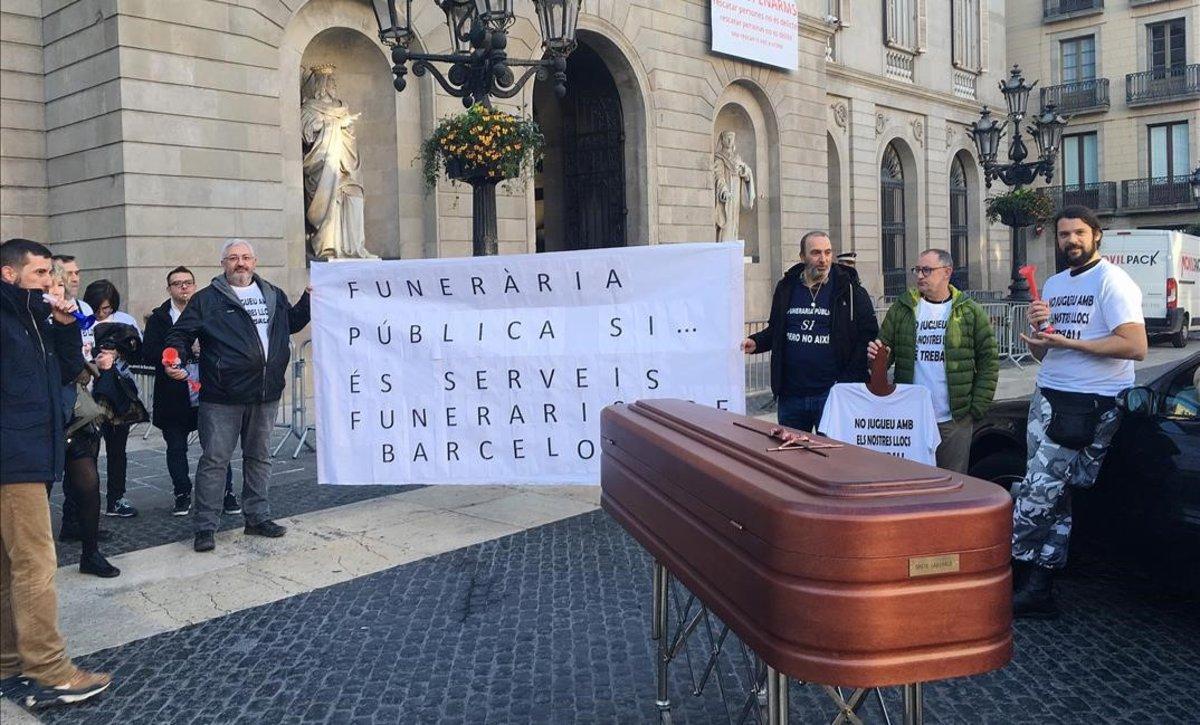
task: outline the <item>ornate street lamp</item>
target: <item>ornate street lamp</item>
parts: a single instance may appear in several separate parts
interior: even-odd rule
[[[1200,207],[1200,166],[1199,164],[1191,175],[1189,182],[1192,199]]]
[[[544,58],[528,60],[509,59],[507,55],[507,29],[515,20],[512,0],[433,0],[445,15],[453,51],[448,54],[419,53],[408,50],[414,36],[410,24],[412,0],[371,0],[382,42],[391,48],[393,84],[398,93],[406,89],[409,62],[418,78],[429,73],[448,94],[462,99],[465,108],[477,103],[492,108],[492,98],[512,98],[518,94],[531,77],[541,81],[552,80],[555,94],[561,98],[566,94],[566,58],[576,46],[575,35],[582,0],[533,0],[543,40]],[[474,191],[473,252],[476,256],[497,254],[495,179],[469,180]],[[449,66],[444,75],[434,63],[444,63]],[[527,69],[518,77],[512,72],[514,67]]]
[[[1014,64],[1007,79],[1001,81],[998,86],[1005,99],[1008,110],[1007,118],[1003,121],[993,118],[987,106],[982,107],[980,119],[966,128],[975,142],[980,162],[984,169],[986,186],[990,189],[994,178],[1015,190],[1031,183],[1040,176],[1048,183],[1052,182],[1055,160],[1060,148],[1063,130],[1067,124],[1067,119],[1057,113],[1055,104],[1047,104],[1025,129],[1033,139],[1038,149],[1038,159],[1027,161],[1029,150],[1023,139],[1021,124],[1027,113],[1028,97],[1037,84],[1027,85],[1018,65]],[[1029,283],[1017,272],[1025,264],[1025,242],[1022,230],[1032,222],[1024,219],[1004,219],[1011,229],[1011,251],[1012,267],[1009,299],[1015,301],[1030,301]],[[1007,151],[1008,163],[1000,163],[997,158],[1000,144],[1010,123],[1012,127]]]

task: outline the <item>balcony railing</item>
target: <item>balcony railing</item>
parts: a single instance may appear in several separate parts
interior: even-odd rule
[[[1135,179],[1121,181],[1123,204],[1123,208],[1131,211],[1160,209],[1189,208],[1194,204],[1191,195],[1189,175]]]
[[[1060,113],[1076,114],[1106,110],[1110,107],[1109,90],[1109,80],[1105,77],[1045,87],[1040,90],[1042,107],[1049,103],[1054,103]]]
[[[1043,21],[1053,21],[1103,12],[1104,4],[1103,0],[1043,0]]]
[[[977,99],[977,74],[957,68],[953,70],[953,91],[956,97],[972,100]]]
[[[1155,69],[1126,75],[1127,103],[1131,107],[1195,99],[1200,99],[1200,63]]]
[[[1072,205],[1081,205],[1089,208],[1099,213],[1113,213],[1117,207],[1117,182],[1100,182],[1095,183],[1057,186],[1046,187],[1046,192],[1053,201],[1057,209]]]

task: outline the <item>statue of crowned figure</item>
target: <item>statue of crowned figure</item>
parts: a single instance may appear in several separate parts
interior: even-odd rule
[[[347,106],[337,96],[333,65],[325,64],[303,70],[301,111],[306,228],[307,243],[312,256],[323,260],[345,258],[377,258],[365,247],[363,187],[357,178],[360,162],[353,125],[361,114],[352,114]]]

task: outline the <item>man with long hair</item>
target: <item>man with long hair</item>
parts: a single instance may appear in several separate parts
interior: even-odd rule
[[[1014,616],[1049,619],[1059,615],[1052,588],[1054,573],[1065,566],[1071,527],[1071,489],[1092,487],[1120,420],[1115,396],[1134,384],[1134,361],[1146,358],[1147,342],[1139,289],[1125,271],[1100,257],[1102,230],[1096,214],[1084,206],[1067,206],[1053,220],[1057,244],[1069,267],[1048,279],[1043,286],[1042,300],[1033,302],[1028,309],[1029,334],[1021,335],[1033,356],[1042,362],[1030,403],[1027,426],[1028,460],[1025,478],[1014,487],[1013,542],[1015,592]]]

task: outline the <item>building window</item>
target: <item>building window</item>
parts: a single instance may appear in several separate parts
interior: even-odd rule
[[[920,34],[918,20],[918,8],[919,0],[884,0],[885,16],[885,41],[887,45],[914,53],[918,52],[920,48]]]
[[[1148,34],[1149,70],[1164,72],[1170,69],[1186,65],[1185,22],[1183,18],[1147,25]]]
[[[969,226],[968,213],[968,194],[965,170],[960,159],[956,157],[951,164],[949,182],[950,210],[950,252],[955,264],[950,283],[960,289],[968,289],[969,281],[968,250]]]
[[[1186,121],[1148,126],[1149,158],[1149,178],[1169,180],[1178,176],[1184,176],[1190,173],[1188,125]]]
[[[1096,133],[1065,135],[1062,141],[1062,182],[1065,187],[1075,187],[1098,182],[1098,138]]]
[[[1095,79],[1095,35],[1081,37],[1060,41],[1061,77],[1064,84]]]
[[[952,62],[955,68],[977,72],[981,69],[981,32],[979,0],[951,0],[952,22]]]
[[[881,190],[882,250],[885,295],[895,296],[904,292],[906,284],[905,271],[906,226],[905,211],[905,182],[901,161],[893,145],[888,144],[882,159],[880,177]]]

